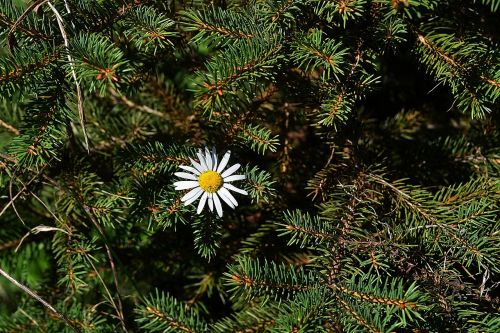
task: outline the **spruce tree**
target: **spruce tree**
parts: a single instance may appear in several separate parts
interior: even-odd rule
[[[68,0],[0,0],[0,332],[197,332],[500,332],[500,120],[500,39],[499,0],[256,0],[252,1]]]

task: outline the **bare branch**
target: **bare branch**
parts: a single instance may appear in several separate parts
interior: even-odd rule
[[[57,310],[50,304],[43,299],[37,294],[26,286],[19,282],[7,273],[0,268],[0,274],[12,283],[21,289],[31,297],[44,305],[48,309],[52,312],[60,319],[64,321],[66,325],[72,329],[75,333],[81,333],[81,331],[75,327],[67,317],[63,314]]]

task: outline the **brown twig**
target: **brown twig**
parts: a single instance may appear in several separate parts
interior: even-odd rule
[[[163,113],[151,108],[151,107],[144,105],[139,105],[129,99],[125,96],[120,94],[116,90],[111,87],[110,86],[109,91],[116,101],[120,102],[125,105],[132,109],[136,109],[143,112],[157,116],[162,118],[166,118],[168,116],[167,115]]]
[[[17,30],[22,32],[28,36],[30,37],[39,38],[43,40],[49,40],[51,36],[42,33],[36,30],[23,27],[18,24],[16,27]],[[0,14],[0,25],[2,25],[6,27],[12,28],[15,22],[10,20],[9,18],[1,13]]]
[[[16,240],[10,241],[6,243],[0,245],[0,251],[6,250],[8,249],[17,247],[20,244],[21,240],[20,239]]]
[[[17,18],[15,22],[11,24],[11,28],[8,33],[7,36],[8,45],[11,50],[15,44],[15,39],[13,34],[19,27],[21,22],[27,17],[30,12],[36,10],[40,6],[49,1],[47,0],[36,0]]]
[[[18,135],[20,134],[19,130],[11,125],[0,119],[0,126],[4,127],[5,128],[11,132],[16,135]]]
[[[0,212],[0,216],[2,216],[5,212],[21,194],[26,190],[28,185],[32,183],[33,181],[39,177],[45,168],[48,164],[45,164],[37,173],[37,174],[28,181],[16,195],[12,196],[11,196],[10,200],[4,207]]]
[[[9,182],[9,194],[10,202],[12,202],[12,207],[17,217],[18,217],[22,224],[26,226],[26,224],[20,215],[15,205],[15,199],[13,199],[13,179],[15,175],[15,173],[14,173],[11,178]],[[24,184],[23,187],[23,188],[27,188]]]
[[[7,273],[0,268],[0,274],[12,283],[21,289],[31,297],[44,305],[48,309],[52,312],[60,319],[64,321],[66,325],[72,329],[75,333],[81,333],[81,331],[75,327],[67,317],[63,314],[57,310],[50,304],[43,299],[37,294],[26,286],[19,282]]]
[[[108,244],[108,239],[104,230],[99,224],[93,214],[91,207],[83,203],[83,207],[92,223],[96,228],[100,234],[103,239],[110,265],[113,276],[114,283],[117,295],[118,308],[117,310],[118,314],[122,327],[125,332],[128,332],[125,323],[123,311],[123,307],[119,290],[118,276],[115,263],[112,255],[111,250]]]

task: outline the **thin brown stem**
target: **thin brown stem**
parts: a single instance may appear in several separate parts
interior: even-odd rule
[[[10,49],[12,49],[15,44],[14,32],[18,29],[19,29],[21,23],[28,15],[31,11],[35,10],[40,6],[49,1],[47,0],[35,0],[16,20],[16,21],[11,24],[8,25],[12,26],[7,35],[8,44]]]
[[[67,317],[63,314],[57,310],[50,304],[43,299],[37,294],[26,286],[21,283],[15,279],[6,272],[0,268],[0,274],[12,283],[18,287],[30,296],[39,302],[56,315],[60,319],[64,321],[66,325],[72,329],[75,333],[81,333],[81,331],[75,327]]]
[[[11,196],[10,200],[4,207],[0,212],[0,216],[2,216],[5,212],[14,202],[27,188],[27,186],[33,182],[33,181],[39,177],[45,168],[46,165],[45,164],[37,173],[37,174],[28,181],[16,195],[12,196]]]
[[[19,130],[11,125],[0,119],[0,126],[4,127],[5,128],[11,132],[16,135],[18,135],[20,134]]]
[[[128,332],[125,323],[123,311],[123,307],[119,290],[118,276],[115,263],[112,255],[111,250],[108,244],[109,243],[104,229],[100,226],[98,222],[94,216],[92,211],[90,207],[85,204],[83,204],[85,210],[89,218],[100,234],[103,239],[110,265],[113,276],[114,283],[117,295],[117,310],[118,316],[121,322],[122,327],[125,332]]]
[[[162,118],[166,118],[168,116],[167,115],[163,113],[151,108],[151,107],[144,105],[139,105],[129,99],[125,96],[119,93],[114,89],[110,87],[109,91],[116,101],[126,105],[128,107],[132,109],[135,109],[145,113],[151,114]]]

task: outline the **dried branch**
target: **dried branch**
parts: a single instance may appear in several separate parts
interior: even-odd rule
[[[67,317],[63,314],[57,310],[50,304],[43,299],[37,294],[26,286],[19,282],[11,276],[6,272],[0,268],[0,274],[12,283],[21,289],[31,297],[44,305],[48,309],[52,312],[60,319],[64,321],[66,325],[72,329],[75,333],[81,333],[81,331],[75,327]]]

